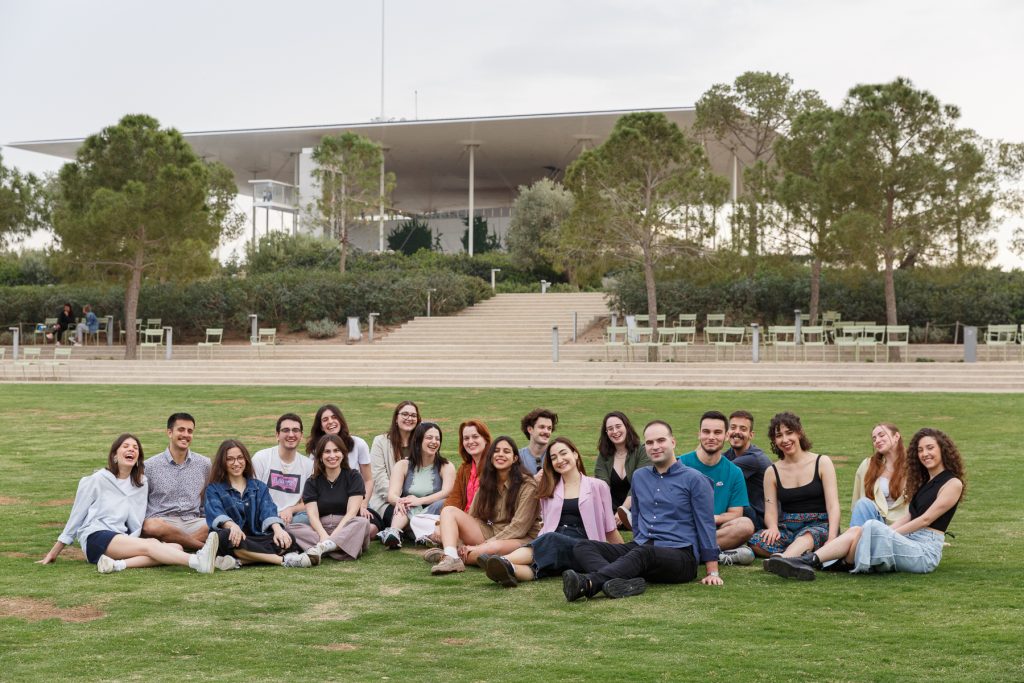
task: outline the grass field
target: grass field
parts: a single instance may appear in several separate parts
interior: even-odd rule
[[[599,391],[491,390],[409,390],[213,387],[5,386],[0,389],[0,641],[0,680],[301,680],[486,681],[555,680],[846,681],[1024,681],[1024,515],[1018,447],[1024,395],[775,393]],[[69,548],[53,567],[36,565],[64,525],[78,479],[103,465],[111,440],[123,430],[137,433],[150,457],[166,447],[163,423],[170,412],[188,410],[198,419],[194,450],[211,456],[222,439],[237,436],[254,450],[271,444],[275,418],[291,410],[309,419],[323,401],[341,404],[354,433],[369,439],[386,429],[394,403],[406,397],[419,402],[423,416],[445,427],[444,455],[457,457],[454,430],[461,419],[480,416],[496,434],[517,434],[519,416],[540,404],[560,413],[558,433],[567,435],[592,457],[603,413],[623,409],[639,426],[656,416],[672,423],[681,449],[695,446],[698,416],[705,409],[750,409],[758,418],[756,443],[768,450],[763,432],[772,413],[789,409],[801,415],[814,449],[836,459],[845,523],[854,470],[870,450],[869,431],[880,419],[897,423],[907,438],[921,425],[940,427],[956,439],[967,462],[968,493],[950,529],[955,535],[934,575],[821,576],[811,584],[783,581],[754,567],[722,569],[726,586],[655,586],[638,598],[565,603],[558,579],[501,590],[477,571],[435,578],[415,551],[386,552],[376,542],[358,563],[327,563],[313,570],[255,568],[206,576],[171,567],[100,575]]]

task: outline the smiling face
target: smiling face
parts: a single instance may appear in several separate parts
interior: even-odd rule
[[[126,471],[130,471],[139,460],[140,447],[137,441],[133,438],[128,438],[117,448],[116,455],[116,459],[119,469]]]
[[[436,456],[440,448],[442,440],[439,430],[435,428],[431,428],[424,432],[421,448],[421,451],[424,455],[432,457]]]
[[[551,419],[544,417],[538,417],[533,426],[527,428],[531,443],[540,446],[546,446],[550,439],[553,429],[553,423]]]
[[[930,436],[923,436],[918,441],[918,449],[917,456],[920,462],[932,476],[945,469],[943,462],[941,449],[936,439]]]
[[[169,441],[169,445],[172,450],[176,450],[183,453],[188,450],[192,441],[195,427],[193,422],[185,420],[176,420],[170,429],[167,430]]]
[[[708,418],[701,421],[699,433],[699,443],[704,452],[709,455],[715,455],[720,451],[725,442],[726,434],[726,424],[721,420],[712,418]]]
[[[332,472],[340,469],[342,460],[345,456],[341,449],[334,442],[328,442],[323,449],[321,457],[325,470]]]
[[[512,449],[511,444],[507,441],[502,440],[495,445],[490,462],[499,473],[507,473],[518,461],[518,454]]]
[[[621,446],[625,443],[627,434],[626,428],[622,420],[616,416],[612,416],[607,419],[605,423],[605,431],[610,441],[617,447]]]
[[[407,404],[399,408],[396,417],[396,422],[400,430],[404,432],[410,432],[420,423],[419,415],[415,406],[411,404]]]
[[[728,431],[729,444],[736,453],[744,453],[752,441],[753,434],[751,420],[738,416],[730,419]]]
[[[887,455],[895,449],[901,437],[898,432],[892,432],[883,425],[879,425],[874,428],[871,436],[874,449],[879,453]]]
[[[467,425],[463,430],[462,435],[462,444],[464,449],[469,455],[475,459],[479,457],[484,450],[485,446],[485,441],[475,426],[471,425]]]
[[[560,475],[564,477],[568,473],[572,471],[578,471],[580,458],[579,454],[574,451],[566,444],[562,442],[558,442],[548,450],[548,455],[551,461],[552,468]]]
[[[332,410],[326,409],[322,414],[320,420],[320,425],[325,435],[326,434],[339,434],[341,427],[340,419],[338,417]]]
[[[302,437],[302,427],[300,423],[294,420],[285,419],[281,421],[280,425],[277,432],[277,440],[280,447],[287,451],[293,451],[297,448]]]
[[[674,459],[674,453],[676,442],[669,429],[664,424],[656,423],[647,427],[644,434],[646,451],[653,464],[657,467],[664,468],[671,465]]]
[[[800,438],[800,433],[782,423],[779,428],[775,438],[775,444],[785,457],[790,457],[795,455],[801,451]]]
[[[242,451],[237,447],[231,447],[225,454],[225,465],[229,476],[235,478],[242,477],[246,467],[246,459]]]

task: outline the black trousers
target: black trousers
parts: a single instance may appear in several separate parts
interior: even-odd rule
[[[614,544],[590,540],[585,540],[578,543],[573,550],[575,560],[587,575],[595,592],[600,590],[606,581],[615,578],[632,578],[641,577],[654,583],[685,583],[693,580],[697,573],[697,564],[691,548],[674,548],[656,547],[651,543],[640,545],[635,542],[623,544]]]

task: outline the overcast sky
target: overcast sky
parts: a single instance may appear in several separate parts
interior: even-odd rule
[[[384,115],[392,118],[434,118],[692,105],[707,88],[750,69],[789,73],[799,88],[815,89],[836,106],[851,86],[904,76],[962,111],[962,124],[990,137],[1024,142],[1024,92],[1018,76],[1024,63],[1024,2],[994,1],[664,0],[556,0],[512,2],[385,0]],[[128,113],[147,113],[185,132],[208,130],[363,122],[381,114],[381,0],[333,2],[195,1],[160,3],[132,1],[0,0],[0,143],[88,136]],[[4,163],[37,172],[56,170],[62,161],[4,147]],[[1003,250],[999,262],[1006,265],[1022,263]]]

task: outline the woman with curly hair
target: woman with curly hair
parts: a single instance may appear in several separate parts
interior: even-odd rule
[[[904,571],[914,573],[928,573],[935,570],[941,559],[945,533],[966,490],[964,465],[957,447],[947,435],[937,429],[923,428],[914,435],[908,447],[906,495],[910,498],[908,513],[890,527],[880,520],[869,520],[861,527],[854,527],[816,551],[797,558],[773,557],[765,562],[765,569],[782,577],[813,581],[817,569],[830,560],[843,559],[852,573]]]
[[[880,423],[872,429],[873,456],[863,460],[856,472],[852,498],[850,526],[862,526],[870,518],[893,524],[907,512],[907,500],[904,495],[906,470],[906,452],[901,434],[896,426],[890,423]]]
[[[764,473],[765,529],[753,535],[748,543],[757,556],[766,557],[776,554],[794,558],[818,548],[839,535],[840,511],[835,467],[829,457],[810,452],[811,444],[804,431],[799,417],[792,413],[784,412],[773,416],[768,431],[772,450],[780,459]]]
[[[612,411],[604,416],[597,446],[598,454],[595,465],[594,476],[608,484],[611,495],[611,506],[617,517],[620,528],[630,530],[631,484],[633,473],[638,469],[651,464],[643,444],[627,416],[619,411]]]
[[[325,404],[319,408],[314,417],[306,447],[306,453],[311,459],[317,445],[325,434],[339,435],[346,445],[349,468],[359,473],[364,483],[364,494],[359,514],[370,522],[374,535],[384,526],[379,516],[368,507],[374,488],[369,447],[364,439],[350,434],[347,422],[339,407],[334,404]]]
[[[493,442],[483,459],[478,487],[468,512],[453,506],[447,506],[441,511],[440,534],[443,548],[434,548],[423,556],[427,561],[436,562],[431,570],[434,575],[465,571],[465,563],[476,564],[481,555],[508,553],[535,538],[540,530],[536,481],[520,464],[519,451],[513,439],[502,435]]]

